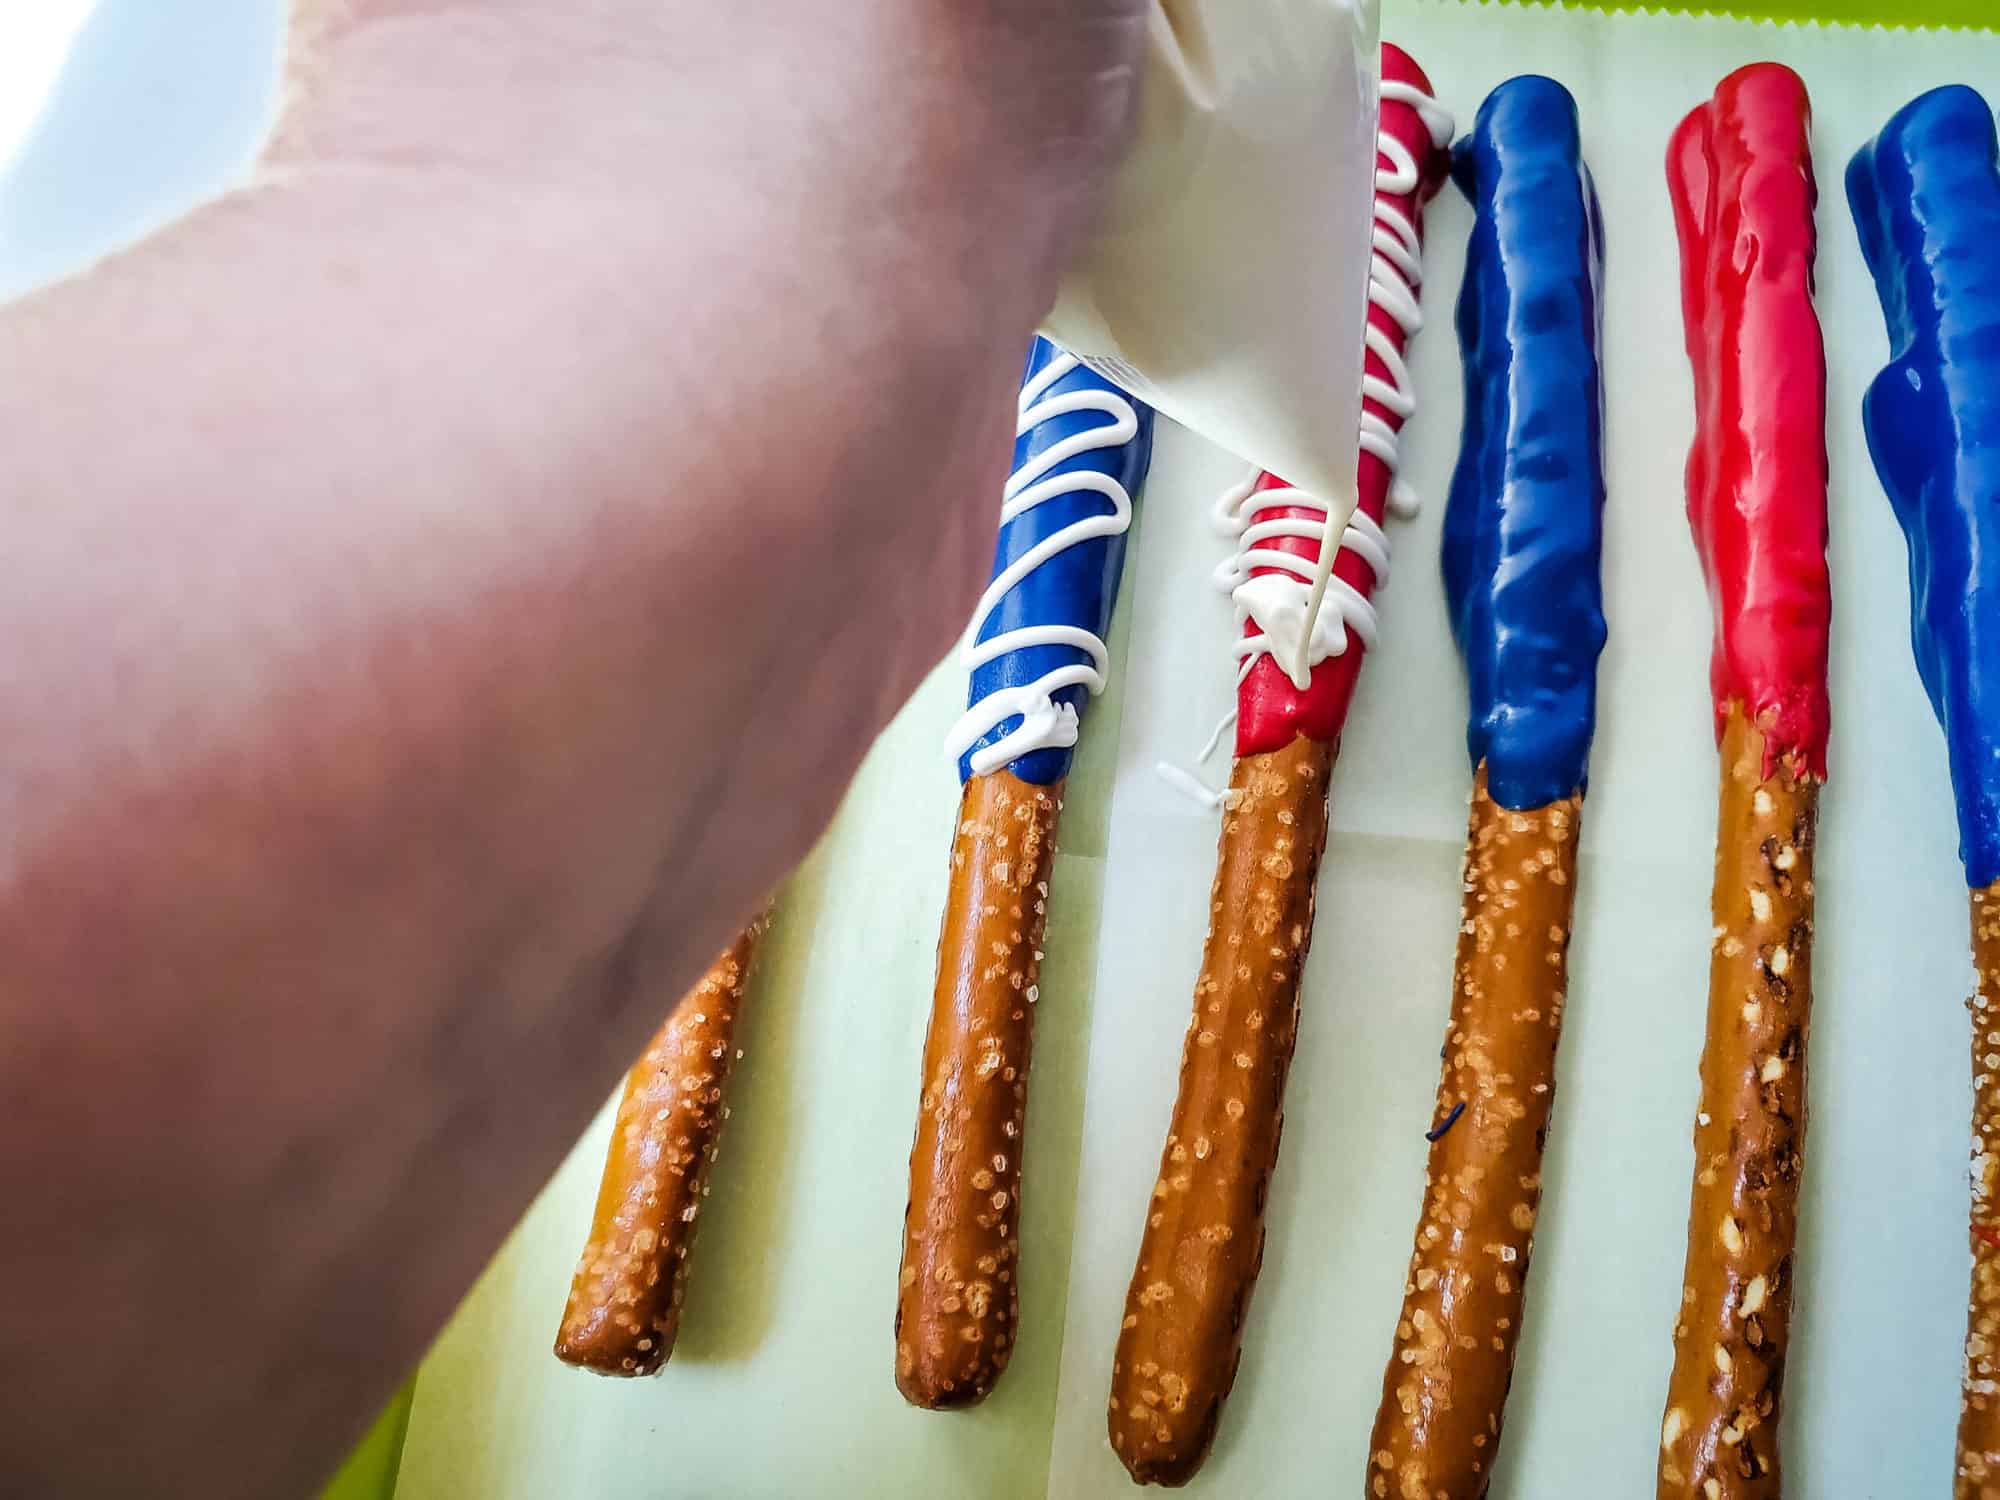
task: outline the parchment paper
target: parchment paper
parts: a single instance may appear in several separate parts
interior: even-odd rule
[[[1344,435],[1357,422],[1369,262],[1369,242],[1352,231],[1372,199],[1379,46],[1376,0],[1152,0],[1135,137],[1091,241],[1064,278],[1046,331],[1108,376],[1225,448],[1333,502],[1337,526],[1354,508],[1354,462]],[[1332,409],[1323,393],[1352,392],[1351,404]]]

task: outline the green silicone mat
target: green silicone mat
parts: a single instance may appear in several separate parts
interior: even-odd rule
[[[1727,0],[1707,3],[1656,5],[1634,0],[1575,0],[1564,7],[1608,12],[1637,12],[1657,14],[1715,14],[1754,20],[1893,26],[1905,28],[1946,27],[1993,30],[2000,21],[1990,0],[1816,0],[1784,0],[1763,4],[1731,3]],[[1395,0],[1386,0],[1385,17],[1393,15]],[[1537,0],[1554,5],[1558,0]]]

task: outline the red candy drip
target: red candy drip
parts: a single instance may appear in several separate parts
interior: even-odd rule
[[[1338,740],[1353,695],[1365,648],[1351,631],[1345,651],[1312,667],[1309,685],[1303,692],[1293,685],[1284,666],[1268,655],[1259,658],[1240,686],[1235,753],[1240,756],[1280,750],[1299,734],[1321,742]],[[1384,101],[1379,129],[1408,147],[1420,169],[1415,192],[1378,198],[1402,212],[1421,231],[1423,206],[1444,182],[1449,166],[1449,150],[1435,145],[1417,108],[1400,101]],[[1358,459],[1358,508],[1380,524],[1393,477],[1379,457],[1364,451]],[[1382,45],[1382,78],[1411,85],[1427,95],[1435,93],[1427,76],[1400,48]],[[1378,584],[1372,569],[1349,549],[1336,555],[1333,574],[1368,596]],[[1274,538],[1261,545],[1317,563],[1320,543],[1307,538]],[[1371,301],[1368,320],[1402,352],[1407,339],[1399,323]],[[1316,519],[1319,513],[1286,506],[1261,513],[1260,519]],[[1363,404],[1396,431],[1402,419],[1369,397]],[[1387,381],[1390,373],[1373,349],[1366,352],[1367,373]],[[1286,487],[1284,481],[1265,473],[1255,486],[1260,490]],[[1254,621],[1246,624],[1245,635],[1258,633]],[[1279,570],[1258,567],[1252,577]],[[1378,169],[1389,163],[1378,153]]]
[[[1689,515],[1710,591],[1716,629],[1711,672],[1718,742],[1728,706],[1740,703],[1766,734],[1766,777],[1790,754],[1823,779],[1829,722],[1827,671],[1830,592],[1826,562],[1825,364],[1821,333],[1812,304],[1816,191],[1810,152],[1810,103],[1802,81],[1782,65],[1761,62],[1733,73],[1676,128],[1666,165],[1682,251],[1684,319],[1695,384],[1697,430],[1685,473]]]

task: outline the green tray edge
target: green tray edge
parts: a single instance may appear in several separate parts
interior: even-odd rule
[[[1769,0],[1763,4],[1739,4],[1724,0],[1658,6],[1641,0],[1464,0],[1470,4],[1504,3],[1616,13],[1664,14],[1689,16],[1707,14],[1776,22],[1887,26],[1899,29],[1939,28],[1997,30],[1992,0],[1810,0]],[[414,1380],[404,1386],[322,1493],[321,1500],[392,1500],[409,1418]]]
[[[1945,29],[2000,30],[2000,21],[1991,0],[1767,0],[1763,3],[1738,3],[1734,0],[1687,0],[1683,3],[1650,3],[1646,0],[1466,0],[1466,3],[1528,5],[1604,12],[1691,16],[1714,15],[1769,22],[1873,26],[1904,30]],[[1395,0],[1384,0],[1392,8]]]
[[[412,1403],[415,1381],[414,1375],[400,1389],[322,1492],[319,1500],[391,1500],[395,1492]]]

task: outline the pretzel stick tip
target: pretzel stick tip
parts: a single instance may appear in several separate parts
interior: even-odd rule
[[[1806,1051],[1812,992],[1813,876],[1819,780],[1792,755],[1779,756],[1766,776],[1766,735],[1734,704],[1725,714],[1713,906],[1714,930],[1684,1288],[1674,1339],[1674,1362],[1661,1436],[1657,1491],[1662,1500],[1774,1500],[1780,1493],[1778,1415],[1790,1323],[1806,1103]]]
[[[1235,801],[1224,814],[1208,937],[1185,1041],[1177,1096],[1128,1295],[1114,1362],[1108,1423],[1112,1446],[1136,1482],[1179,1486],[1195,1475],[1208,1453],[1240,1360],[1246,1312],[1264,1252],[1266,1193],[1280,1145],[1283,1090],[1297,1034],[1300,975],[1311,939],[1317,874],[1326,836],[1328,782],[1336,747],[1300,736],[1283,750],[1240,757],[1232,774]]]
[[[895,1324],[897,1386],[907,1401],[923,1409],[944,1410],[974,1405],[988,1395],[1011,1358],[1018,1313],[1020,1192],[1029,1054],[1063,783],[1035,786],[1004,769],[966,781],[951,859],[951,872],[923,1070],[923,1090],[911,1161]]]
[[[2000,1056],[2000,908],[2000,882],[1970,891],[1972,950],[1978,986],[1969,1003],[1972,1017],[1973,1153],[1971,1168],[1971,1283],[1953,1500],[2000,1500]]]
[[[1370,1448],[1366,1490],[1370,1497],[1440,1496],[1476,1500],[1489,1490],[1523,1315],[1524,1293],[1541,1190],[1542,1149],[1551,1114],[1573,913],[1583,795],[1576,793],[1540,808],[1513,812],[1491,799],[1483,763],[1476,774],[1463,878],[1463,912],[1454,971],[1454,987],[1426,1176],[1426,1195]]]
[[[616,1117],[589,1238],[578,1264],[553,1351],[562,1362],[608,1375],[636,1376],[654,1373],[668,1361],[678,1332],[695,1229],[727,1111],[722,1098],[736,1055],[736,1030],[751,960],[769,918],[760,915],[716,960],[670,1016],[629,1073]]]

